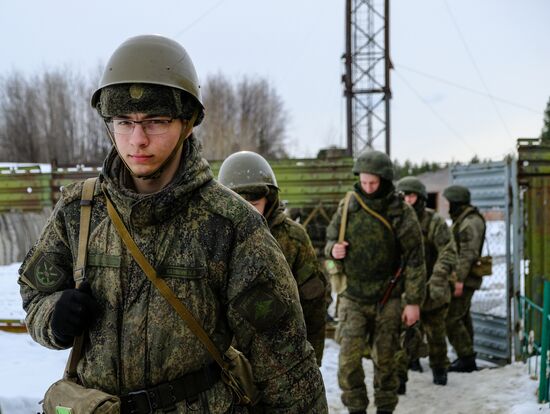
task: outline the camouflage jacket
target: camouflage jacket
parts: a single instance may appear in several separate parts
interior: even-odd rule
[[[391,231],[378,219],[364,210],[353,196],[349,203],[345,240],[350,244],[347,248],[346,257],[342,260],[344,272],[347,278],[347,288],[343,294],[357,300],[367,303],[376,303],[381,299],[390,279],[401,265],[402,275],[399,283],[392,293],[392,297],[398,297],[404,292],[405,304],[422,304],[425,296],[426,280],[422,235],[416,213],[393,191],[383,198],[375,199],[366,198],[358,183],[355,186],[355,191],[368,206],[387,219],[391,227]],[[337,241],[342,216],[343,204],[342,200],[327,229],[327,243],[325,253],[327,257],[332,257],[332,248]]]
[[[457,254],[455,244],[449,228],[443,218],[431,209],[426,208],[418,214],[423,236],[426,268],[428,277],[426,300],[422,306],[422,310],[429,310],[438,308],[450,302],[451,296],[451,291],[449,282],[449,278],[457,263]]]
[[[458,282],[463,282],[465,286],[475,289],[479,289],[482,283],[482,278],[474,276],[470,274],[472,266],[479,257],[483,245],[486,226],[484,218],[474,206],[467,206],[458,213],[456,217],[453,217],[453,223],[451,229],[457,247],[458,255],[458,262],[456,270]]]
[[[250,360],[256,381],[263,394],[260,406],[268,413],[327,412],[323,383],[312,348],[307,344],[305,327],[296,286],[282,253],[259,215],[247,203],[213,180],[208,163],[201,157],[197,141],[192,137],[185,142],[181,166],[172,183],[155,194],[137,194],[124,184],[130,180],[116,152],[112,151],[106,160],[95,191],[88,248],[86,276],[102,312],[89,329],[83,355],[78,364],[78,375],[83,385],[118,395],[145,388],[180,377],[214,361],[207,350],[146,277],[123,244],[106,212],[105,197],[109,196],[139,248],[197,320],[222,352],[234,341]],[[76,259],[82,182],[66,187],[41,236],[22,264],[19,280],[28,329],[34,340],[51,349],[63,348],[53,335],[50,325],[52,311],[63,290],[74,286],[72,272]],[[205,393],[208,407],[193,408],[194,412],[226,413],[232,404],[232,394],[221,380]],[[176,406],[178,414],[190,412],[184,400]]]
[[[279,206],[268,219],[268,224],[271,232],[279,244],[284,255],[290,267],[297,284],[307,330],[308,341],[312,344],[315,350],[318,364],[321,364],[324,346],[327,304],[325,298],[326,287],[328,283],[321,269],[309,237],[304,228],[299,224],[292,220],[284,213],[282,205]]]

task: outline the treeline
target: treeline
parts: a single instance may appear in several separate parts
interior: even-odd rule
[[[409,160],[402,162],[398,160],[394,160],[394,170],[396,175],[396,179],[411,175],[416,176],[426,172],[433,172],[445,168],[463,164],[477,164],[487,162],[491,162],[491,159],[482,159],[475,155],[468,162],[464,163],[454,161],[442,163],[423,161],[420,163],[415,163]]]
[[[78,164],[97,165],[102,162],[111,145],[100,117],[90,106],[90,98],[98,83],[101,71],[100,66],[90,75],[84,75],[66,67],[59,69],[49,69],[39,74],[29,75],[14,71],[0,78],[0,146],[0,161],[44,163],[54,162],[60,165]],[[276,91],[264,78],[245,77],[234,83],[221,74],[208,76],[201,88],[207,112],[204,123],[195,130],[195,134],[203,143],[204,156],[209,159],[223,159],[234,151],[249,150],[257,152],[268,158],[279,158],[288,156],[285,150],[287,115],[282,100]]]

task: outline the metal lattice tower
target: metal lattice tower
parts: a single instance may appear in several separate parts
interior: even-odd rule
[[[350,155],[356,155],[367,147],[374,148],[374,140],[385,137],[385,151],[390,156],[390,101],[391,97],[390,80],[391,61],[389,55],[389,0],[346,0],[346,51],[343,57],[345,65],[345,73],[342,78],[346,100],[347,130],[347,150]]]

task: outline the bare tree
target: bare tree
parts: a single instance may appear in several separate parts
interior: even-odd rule
[[[5,91],[0,97],[0,145],[8,150],[2,154],[8,161],[31,162],[56,162],[60,164],[73,164],[80,163],[97,164],[101,162],[110,146],[100,119],[89,104],[89,99],[99,76],[95,74],[87,78],[66,68],[45,71],[40,75],[25,76],[19,72],[13,72],[0,79],[0,90]]]
[[[211,159],[222,159],[234,152],[241,150],[251,150],[259,153],[267,158],[281,158],[287,156],[284,146],[286,138],[286,115],[283,103],[276,91],[269,84],[266,80],[258,78],[243,77],[235,87],[222,73],[207,78],[204,88],[204,101],[206,109],[205,121],[197,131],[197,136],[202,140],[205,157]]]
[[[15,71],[0,79],[0,114],[0,145],[6,149],[0,156],[7,161],[32,162],[55,162],[59,164],[100,164],[111,146],[101,119],[89,103],[89,99],[97,83],[101,70],[99,65],[90,77],[66,68],[44,70],[40,75],[27,76]],[[234,86],[222,73],[207,78],[204,90],[204,99],[207,115],[204,122],[195,132],[203,144],[205,158],[222,159],[239,150],[249,150],[257,152],[268,158],[279,158],[287,156],[285,148],[287,118],[283,103],[276,91],[265,79],[244,77]]]

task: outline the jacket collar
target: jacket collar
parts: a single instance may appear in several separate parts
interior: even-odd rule
[[[183,144],[182,159],[172,182],[157,193],[147,194],[141,194],[134,191],[130,175],[115,149],[112,148],[104,163],[100,178],[103,190],[113,203],[124,221],[131,226],[142,227],[158,224],[166,221],[178,214],[187,203],[196,190],[213,179],[208,162],[202,157],[199,143],[192,134]]]

